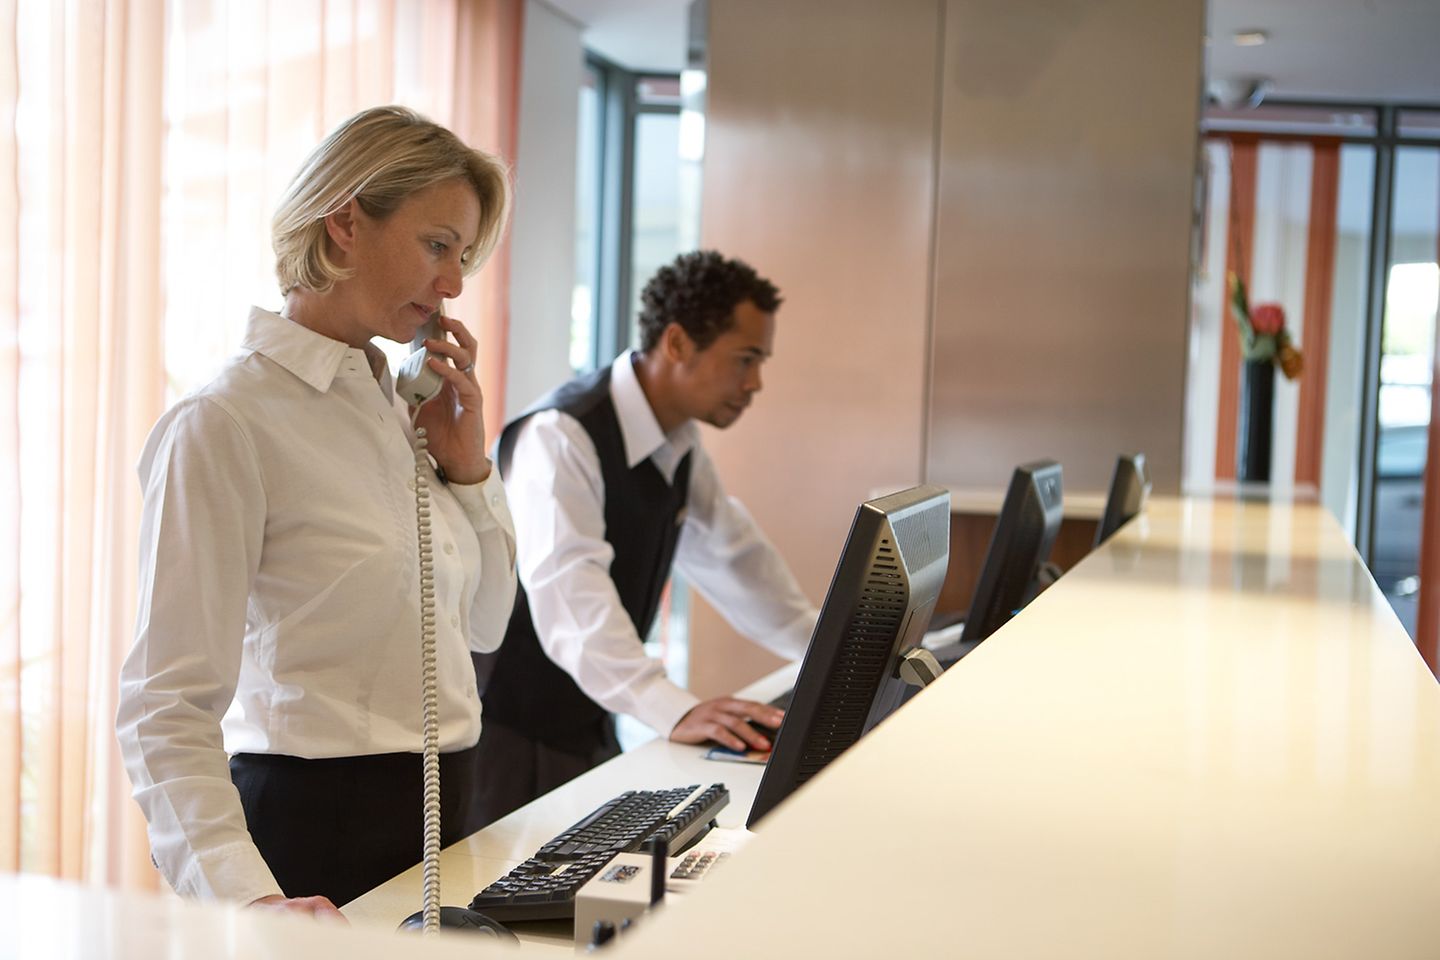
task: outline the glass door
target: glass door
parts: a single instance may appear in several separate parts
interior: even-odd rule
[[[1376,448],[1369,563],[1373,575],[1413,637],[1415,632],[1428,428],[1430,418],[1437,301],[1440,295],[1440,159],[1440,146],[1403,145],[1396,147],[1388,261],[1383,279],[1385,293],[1378,388]]]

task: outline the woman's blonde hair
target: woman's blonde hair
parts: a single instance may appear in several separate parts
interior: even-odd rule
[[[498,157],[466,146],[452,132],[405,107],[385,106],[366,110],[345,121],[320,144],[301,167],[272,218],[272,242],[276,257],[276,270],[282,295],[299,286],[322,294],[353,272],[334,263],[327,255],[325,218],[354,198],[369,217],[384,219],[412,194],[435,183],[458,177],[466,179],[476,190],[481,209],[479,232],[464,254],[464,274],[471,275],[492,252],[503,231],[511,201],[506,167]]]

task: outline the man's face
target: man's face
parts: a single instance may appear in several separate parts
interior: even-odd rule
[[[734,324],[703,350],[697,350],[688,336],[679,330],[682,343],[676,379],[680,401],[684,404],[687,416],[723,429],[735,422],[762,386],[761,368],[772,352],[775,322],[775,314],[764,312],[751,301],[746,300],[737,305],[732,315]]]

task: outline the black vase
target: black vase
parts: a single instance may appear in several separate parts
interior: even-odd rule
[[[1271,359],[1246,361],[1244,365],[1244,382],[1239,413],[1240,423],[1238,434],[1237,467],[1238,480],[1242,482],[1265,483],[1270,482],[1275,382],[1275,369]]]

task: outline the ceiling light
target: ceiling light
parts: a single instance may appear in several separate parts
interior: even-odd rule
[[[1259,105],[1271,87],[1271,81],[1268,77],[1254,76],[1227,76],[1212,79],[1208,85],[1208,94],[1221,106],[1228,109],[1240,109],[1253,108]]]
[[[1267,42],[1268,38],[1268,34],[1265,30],[1248,30],[1236,31],[1233,35],[1233,43],[1237,46],[1260,46]]]

